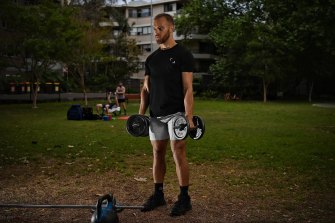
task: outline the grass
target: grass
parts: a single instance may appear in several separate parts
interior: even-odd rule
[[[195,105],[195,114],[201,116],[206,122],[206,131],[204,137],[198,141],[188,139],[188,158],[191,164],[192,197],[201,205],[201,210],[194,206],[196,213],[214,214],[218,219],[231,214],[251,222],[284,222],[334,222],[335,172],[335,109],[315,107],[307,103],[275,102],[264,103],[258,102],[240,102],[206,101],[197,99]],[[38,109],[32,109],[30,104],[20,104],[0,105],[0,155],[1,183],[5,188],[2,193],[10,194],[17,185],[16,179],[21,179],[15,171],[27,169],[31,176],[38,176],[26,179],[37,182],[47,176],[46,184],[48,193],[57,193],[59,182],[64,180],[66,184],[79,176],[84,177],[84,184],[65,190],[77,194],[88,183],[93,175],[102,178],[109,176],[124,176],[106,183],[110,188],[110,183],[115,181],[120,185],[130,187],[130,184],[136,184],[140,194],[145,194],[152,180],[139,184],[131,180],[136,176],[147,177],[151,176],[151,148],[148,138],[135,138],[127,134],[124,120],[100,121],[66,121],[66,113],[71,104],[80,102],[40,103]],[[177,194],[176,179],[171,153],[168,153],[167,175],[165,185],[168,194]],[[128,114],[135,114],[138,110],[138,102],[128,103]],[[56,182],[57,189],[49,182],[50,178]],[[93,183],[90,187],[94,188],[101,184]],[[98,101],[89,101],[93,107]],[[13,181],[16,186],[12,187]]]
[[[245,168],[260,168],[284,173],[291,172],[296,176],[303,175],[308,177],[305,183],[325,188],[334,185],[335,153],[335,109],[314,107],[306,103],[275,103],[207,101],[197,100],[195,106],[195,114],[200,116],[206,121],[206,134],[200,141],[188,140],[188,156],[191,163],[219,163],[227,159],[240,161]],[[86,164],[91,168],[125,170],[130,158],[151,153],[150,145],[147,138],[134,138],[127,134],[125,127],[126,121],[122,120],[102,121],[66,121],[66,114],[67,110],[73,102],[64,102],[62,103],[40,103],[38,109],[32,109],[30,104],[20,104],[0,105],[0,140],[0,165],[23,164],[48,159],[55,159],[61,162],[71,163],[79,161]],[[138,102],[128,103],[128,112],[133,115],[138,109]],[[91,106],[95,104],[95,101],[90,101]]]

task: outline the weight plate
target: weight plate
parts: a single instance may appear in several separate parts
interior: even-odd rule
[[[175,137],[179,140],[182,140],[186,138],[188,134],[188,131],[189,127],[186,118],[182,116],[176,115],[178,116],[174,117],[173,124],[173,128]]]
[[[128,118],[126,125],[127,132],[131,135],[137,137],[142,136],[146,133],[148,126],[148,125],[145,119],[142,115],[133,115]]]
[[[205,130],[205,124],[203,120],[203,119],[198,116],[193,116],[193,122],[196,127],[197,128],[191,129],[190,128],[189,135],[192,139],[197,140],[201,139],[204,134]]]
[[[141,136],[145,137],[149,135],[149,130],[150,122],[150,118],[147,116],[143,116],[146,124],[146,126],[145,130]]]

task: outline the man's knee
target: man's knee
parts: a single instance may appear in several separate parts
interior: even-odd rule
[[[181,162],[181,161],[186,159],[186,145],[185,141],[181,141],[179,140],[177,141],[172,141],[171,144],[171,148],[173,155],[174,158],[176,162]]]
[[[184,152],[186,149],[186,140],[172,140],[171,143],[171,148],[173,152]]]
[[[167,146],[167,140],[156,140],[151,142],[153,147],[153,152],[158,155],[165,155]]]

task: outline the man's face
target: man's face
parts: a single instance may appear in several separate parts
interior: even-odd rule
[[[171,34],[172,36],[172,32],[173,28],[172,25],[168,23],[166,19],[163,17],[154,20],[154,24],[153,28],[154,30],[156,42],[159,44],[162,44],[166,42],[170,37]]]

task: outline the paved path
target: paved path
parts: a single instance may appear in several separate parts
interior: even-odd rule
[[[85,99],[83,93],[69,93],[51,94],[40,93],[38,96],[37,100],[40,101],[66,101],[81,100]],[[31,96],[28,92],[28,94],[0,94],[0,102],[4,103],[9,102],[30,102],[31,100]],[[87,97],[90,99],[105,99],[106,97],[106,93],[104,92],[102,93],[87,93]]]
[[[335,108],[335,104],[331,103],[316,103],[318,104],[314,104],[312,105],[318,107],[331,108]]]

